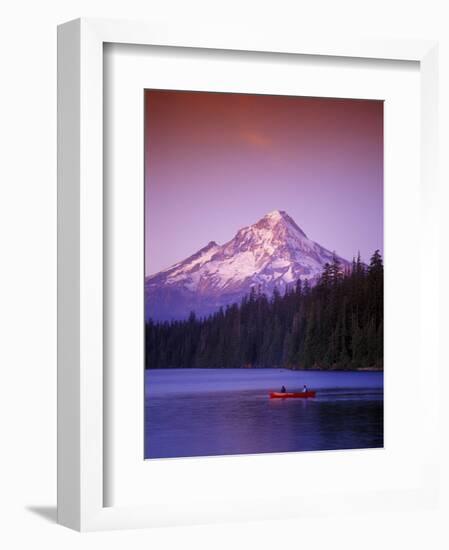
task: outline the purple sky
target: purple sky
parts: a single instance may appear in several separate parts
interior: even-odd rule
[[[220,244],[232,239],[239,228],[252,224],[273,209],[285,210],[312,240],[350,260],[359,250],[366,261],[377,247],[383,252],[383,101],[313,98],[151,90],[145,92],[145,183],[146,187],[145,222],[146,239],[145,262],[146,275],[160,271],[196,252],[212,240]]]

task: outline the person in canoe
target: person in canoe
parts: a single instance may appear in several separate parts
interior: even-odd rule
[[[307,387],[304,383],[303,389],[303,393],[305,393],[309,390],[307,390]]]
[[[284,385],[283,385],[281,389],[281,393],[286,393],[286,389]]]

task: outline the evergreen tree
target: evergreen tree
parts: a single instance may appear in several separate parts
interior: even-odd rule
[[[301,369],[317,368],[321,369],[383,367],[383,267],[382,258],[378,250],[373,254],[367,267],[362,262],[359,254],[352,264],[352,269],[344,272],[338,259],[334,254],[332,262],[325,265],[321,276],[313,288],[306,279],[286,288],[283,296],[277,287],[269,300],[260,287],[252,287],[250,293],[238,303],[219,309],[215,314],[200,320],[192,311],[187,320],[157,323],[149,319],[145,327],[145,359],[147,368],[182,368],[271,367],[283,365],[290,368]]]

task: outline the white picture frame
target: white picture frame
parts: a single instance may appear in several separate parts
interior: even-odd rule
[[[436,213],[437,89],[438,59],[436,42],[413,40],[314,39],[297,37],[271,38],[252,33],[236,33],[231,37],[212,29],[205,29],[202,36],[191,36],[188,29],[178,27],[167,30],[150,23],[81,19],[61,25],[58,30],[58,517],[59,523],[78,530],[92,530],[220,521],[219,515],[229,519],[255,519],[282,515],[282,509],[271,515],[235,506],[233,513],[186,514],[185,519],[166,510],[143,505],[106,506],[104,426],[106,406],[104,380],[104,289],[103,114],[103,66],[104,44],[154,45],[178,48],[198,48],[287,54],[412,61],[419,62],[421,90],[421,166],[422,218],[419,223],[425,239],[431,243],[421,273],[437,283],[438,265],[437,239],[432,240],[439,230]],[[438,478],[429,470],[439,462],[436,449],[427,464],[422,464],[424,474],[416,487],[401,490],[401,498],[410,502],[432,504],[437,496]],[[420,336],[429,353],[428,378],[436,388],[438,377],[438,332],[422,325]],[[428,318],[438,318],[438,293],[435,285],[421,302],[421,312]],[[290,508],[284,514],[297,515],[317,512],[320,508],[318,498]],[[342,500],[349,510],[360,505],[360,496],[339,494],[330,504],[341,508]],[[386,496],[369,494],[376,506],[381,506]],[[438,410],[434,407],[430,412],[437,419]]]

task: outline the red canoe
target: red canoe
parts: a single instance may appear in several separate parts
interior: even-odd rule
[[[315,397],[316,395],[316,391],[308,391],[304,392],[271,392],[270,394],[270,398],[306,398]]]

